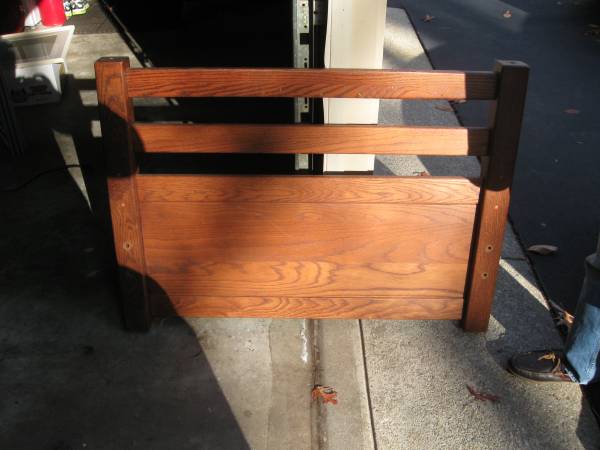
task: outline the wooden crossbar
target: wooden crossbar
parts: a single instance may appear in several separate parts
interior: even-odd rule
[[[205,203],[222,202],[316,203],[352,203],[407,204],[413,203],[433,205],[438,204],[450,205],[457,204],[466,204],[477,205],[479,198],[479,180],[462,177],[391,177],[328,175],[319,177],[298,175],[286,176],[231,176],[159,175],[136,176],[138,195],[141,202],[201,202]]]
[[[455,99],[488,100],[496,98],[497,75],[491,72],[425,71],[405,71],[353,69],[247,69],[151,68],[153,69],[130,69],[127,73],[127,96],[132,97],[298,97],[321,98],[368,98],[391,99]]]
[[[306,124],[290,125],[218,124],[155,124],[135,123],[132,128],[141,145],[140,150],[145,152],[182,153],[260,153],[383,154],[438,155],[451,156],[486,155],[489,130],[484,128],[444,127],[414,127],[359,125],[312,125]]]

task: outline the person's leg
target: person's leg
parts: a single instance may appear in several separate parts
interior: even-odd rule
[[[600,239],[597,253],[587,257],[585,263],[585,277],[578,303],[573,325],[568,337],[565,350],[539,350],[518,354],[512,357],[509,362],[509,371],[516,375],[536,381],[565,381],[589,384],[600,380]]]
[[[579,300],[572,329],[568,337],[565,352],[568,365],[567,370],[580,384],[589,384],[600,380],[600,256],[600,245],[598,252],[586,258],[586,274]]]

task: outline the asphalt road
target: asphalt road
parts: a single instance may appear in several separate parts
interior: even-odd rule
[[[389,0],[388,6],[406,8],[435,69],[489,70],[496,59],[521,60],[531,65],[531,73],[510,214],[519,236],[525,247],[536,244],[551,244],[559,247],[558,253],[551,256],[532,256],[535,269],[549,298],[574,311],[582,282],[584,257],[594,251],[600,227],[600,115],[598,111],[600,95],[600,27],[600,5],[600,1],[538,0],[518,0],[507,2],[487,0]],[[483,105],[466,105],[459,106],[459,115],[464,124],[485,124],[487,108]],[[430,20],[423,20],[427,15],[434,17]]]

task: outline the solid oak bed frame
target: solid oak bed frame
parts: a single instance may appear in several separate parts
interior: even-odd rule
[[[104,149],[108,159],[108,188],[123,307],[128,328],[147,329],[153,317],[167,316],[410,319],[461,319],[465,331],[487,330],[504,233],[528,79],[528,66],[519,62],[498,62],[492,72],[355,70],[349,69],[188,69],[173,68],[131,69],[127,58],[103,58],[95,63]],[[275,97],[494,100],[491,128],[297,124],[289,125],[137,123],[134,118],[132,99],[138,97]],[[479,156],[482,168],[481,178],[420,176],[414,177],[386,177],[349,175],[281,176],[140,174],[135,159],[139,152],[155,153],[392,154],[402,155]]]

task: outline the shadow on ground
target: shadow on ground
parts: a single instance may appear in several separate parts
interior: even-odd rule
[[[17,111],[27,143],[24,155],[16,160],[2,154],[4,168],[17,174],[16,178],[4,183],[0,192],[0,253],[6,257],[0,272],[0,389],[3,393],[0,405],[0,448],[12,449],[141,448],[249,448],[246,441],[192,329],[181,319],[164,320],[147,334],[137,334],[124,331],[118,298],[111,238],[107,227],[106,192],[101,144],[92,136],[91,123],[97,116],[96,107],[83,106],[81,90],[94,89],[93,80],[83,81],[69,78],[58,115],[56,105],[29,107]],[[86,198],[65,165],[65,159],[74,156],[61,153],[57,140],[71,135],[84,171],[93,214]]]

